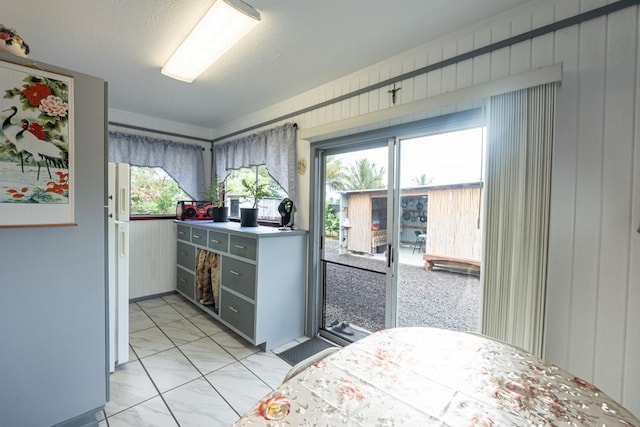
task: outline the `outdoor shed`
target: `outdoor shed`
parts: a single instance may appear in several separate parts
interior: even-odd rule
[[[416,235],[420,234],[426,240],[421,246],[421,252],[441,256],[480,260],[482,239],[482,182],[460,184],[416,187],[402,189],[399,211],[400,232],[399,237],[402,246],[412,246],[416,244]],[[387,191],[384,189],[348,191],[341,193],[340,219],[341,249],[352,253],[371,254],[384,252],[387,239],[388,225],[385,220],[387,212]]]

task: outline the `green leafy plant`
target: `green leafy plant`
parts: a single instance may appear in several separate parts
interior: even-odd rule
[[[339,230],[339,218],[336,212],[335,213],[328,203],[327,203],[325,207],[325,233],[331,236],[335,236]]]
[[[214,175],[210,186],[205,195],[210,202],[215,206],[219,208],[224,207],[225,201],[225,185],[224,181],[219,181],[217,175]]]
[[[161,167],[147,167],[131,166],[131,211],[132,215],[160,215],[175,214],[176,202],[180,200],[188,200],[192,198],[182,190],[175,181]]]
[[[246,178],[242,179],[242,184],[244,192],[244,197],[248,200],[253,200],[253,208],[257,209],[259,201],[270,195],[269,187],[267,182],[258,182]]]

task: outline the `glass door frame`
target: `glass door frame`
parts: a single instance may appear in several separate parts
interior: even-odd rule
[[[305,332],[307,336],[314,336],[322,331],[324,336],[330,335],[330,339],[342,345],[348,344],[349,342],[322,329],[323,297],[323,291],[321,258],[324,244],[324,207],[326,196],[325,180],[326,156],[376,148],[388,147],[388,141],[385,137],[372,140],[343,144],[327,141],[313,146],[311,152],[311,165],[310,169],[312,188],[318,189],[310,194],[310,211],[309,258],[309,286]],[[390,280],[389,268],[387,268],[385,282],[386,296],[387,300]],[[385,326],[388,320],[387,306],[389,302],[385,301]],[[390,183],[392,174],[388,171],[388,180]],[[389,248],[389,234],[387,240],[387,248]],[[389,204],[389,196],[386,203]],[[386,256],[389,257],[389,250]],[[387,257],[387,265],[389,261]]]
[[[400,159],[400,144],[401,140],[484,126],[486,125],[486,112],[484,108],[477,108],[464,111],[375,130],[358,133],[352,135],[310,142],[309,245],[308,283],[307,290],[307,312],[305,328],[305,335],[312,337],[319,334],[322,320],[322,271],[320,260],[324,236],[324,213],[325,189],[324,162],[327,152],[334,154],[387,145],[389,151],[388,162],[388,183],[387,194],[388,230],[393,229],[387,236],[387,266],[385,316],[385,327],[394,327],[396,323],[398,260],[399,236],[400,184],[400,171],[396,164]],[[335,339],[337,343],[348,344],[340,339]]]

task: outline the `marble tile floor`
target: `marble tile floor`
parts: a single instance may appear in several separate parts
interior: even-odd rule
[[[130,341],[129,362],[118,367],[110,376],[110,400],[98,417],[100,427],[143,426],[163,427],[168,426],[230,426],[265,395],[278,386],[291,366],[275,355],[309,338],[304,337],[267,352],[250,344],[210,316],[204,313],[177,293],[130,304]]]

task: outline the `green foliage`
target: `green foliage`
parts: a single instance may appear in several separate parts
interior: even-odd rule
[[[142,214],[153,215],[174,214],[176,203],[181,200],[189,200],[191,199],[178,185],[175,180],[168,175],[162,168],[142,167],[131,166],[131,215]]]
[[[386,187],[386,183],[384,183],[385,173],[385,168],[383,167],[378,168],[375,163],[369,163],[369,159],[363,158],[364,159],[357,160],[354,165],[350,166],[348,172],[345,176],[344,179],[347,189],[352,190],[380,189]]]
[[[329,204],[325,204],[325,233],[329,235],[337,235],[339,228],[339,218],[338,214],[334,212],[331,208]]]
[[[210,186],[204,196],[214,205],[219,208],[223,207],[225,203],[225,185],[224,181],[219,181],[218,176],[214,175],[212,182]]]
[[[245,178],[242,181],[242,185],[244,190],[243,193],[246,199],[253,200],[253,208],[256,209],[260,200],[270,195],[270,193],[267,182],[261,181],[257,182],[255,179]]]
[[[426,174],[420,174],[422,175],[413,178],[414,181],[417,186],[423,186],[430,185],[434,180],[434,178],[428,178]]]
[[[256,174],[256,167],[250,168],[242,168],[237,170],[233,170],[226,179],[226,186],[227,194],[232,195],[246,195],[245,187],[242,183],[243,180],[247,180],[247,182],[254,183]],[[268,194],[264,197],[272,197],[279,198],[286,197],[286,194],[275,180],[269,175],[266,167],[261,165],[257,167],[258,169],[258,179],[260,183],[266,183],[266,190]]]
[[[326,185],[329,190],[338,191],[342,191],[347,189],[346,176],[344,167],[342,164],[341,159],[335,156],[329,156],[327,159],[325,169],[325,177]]]

